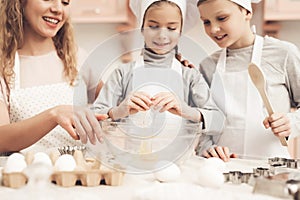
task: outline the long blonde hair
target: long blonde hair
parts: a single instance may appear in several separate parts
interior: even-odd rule
[[[0,22],[0,76],[2,76],[6,84],[8,91],[9,92],[14,82],[14,71],[15,55],[18,49],[22,47],[24,40],[24,13],[23,9],[26,3],[26,0],[0,0],[0,14],[1,12]],[[57,52],[57,54],[62,61],[64,65],[64,75],[70,83],[70,86],[74,84],[78,71],[76,67],[77,65],[77,50],[74,39],[73,28],[69,18],[58,32],[55,37],[52,38]]]

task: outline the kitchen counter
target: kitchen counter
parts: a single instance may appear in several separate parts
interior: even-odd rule
[[[152,200],[169,199],[175,200],[176,199],[185,199],[189,200],[194,199],[220,199],[224,200],[241,199],[273,200],[280,199],[269,196],[252,193],[253,187],[244,183],[242,184],[225,183],[219,188],[205,188],[198,185],[195,179],[195,175],[197,168],[203,164],[203,158],[193,157],[180,166],[182,173],[180,179],[174,182],[164,183],[159,182],[154,178],[153,174],[137,175],[129,174],[125,174],[123,184],[120,186],[110,186],[102,185],[94,187],[88,187],[78,186],[66,188],[60,187],[50,183],[43,183],[36,185],[27,185],[19,189],[13,189],[1,186],[0,187],[0,199],[3,200],[20,199],[24,200],[47,199],[59,199],[61,198],[70,200],[85,199],[93,200],[94,199],[101,200],[118,199],[127,200],[131,199],[135,200],[142,199]],[[253,172],[253,168],[262,167],[268,167],[267,161],[262,160],[232,159],[226,163],[226,171],[232,171]]]

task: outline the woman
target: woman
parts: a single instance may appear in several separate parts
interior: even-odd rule
[[[73,104],[82,105],[87,105],[86,94],[86,89],[84,83],[78,75],[78,67],[83,58],[82,52],[78,52],[74,42],[73,32],[69,17],[70,11],[70,0],[55,0],[51,1],[39,0],[17,0],[15,1],[1,1],[0,6],[1,13],[7,13],[1,17],[0,22],[1,27],[0,32],[1,37],[0,46],[0,78],[1,82],[0,89],[0,152],[8,152],[19,151],[32,145],[31,150],[38,151],[43,151],[49,148],[65,145],[73,145],[80,144],[73,139],[79,140],[76,130],[80,129],[82,120],[86,120],[88,115],[84,108],[80,110],[79,114],[74,115]],[[77,93],[85,95],[75,95],[80,98],[73,99],[75,88]],[[99,137],[100,133],[99,128],[96,132]],[[62,128],[63,128],[69,133],[67,135]]]

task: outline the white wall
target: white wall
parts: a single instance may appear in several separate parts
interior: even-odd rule
[[[282,27],[281,32],[280,30],[279,37],[280,39],[285,40],[291,42],[295,44],[300,48],[300,21],[286,21],[281,23]]]
[[[111,36],[117,33],[116,29],[115,31],[116,24],[98,24],[94,23],[96,24],[74,24],[75,34],[76,40],[80,47],[81,47],[87,51],[91,51],[92,50],[99,44]]]

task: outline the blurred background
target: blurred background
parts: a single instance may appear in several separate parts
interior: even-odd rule
[[[135,26],[134,19],[128,7],[128,0],[74,0],[72,3],[72,17],[79,45],[87,51],[91,50],[100,43],[112,35],[122,31],[126,31]],[[254,17],[252,21],[256,26],[258,34],[266,35],[264,34],[271,35],[283,40],[286,40],[294,43],[300,48],[300,39],[299,35],[300,29],[300,0],[263,0],[258,4],[253,4],[254,11]],[[218,49],[218,48],[205,34],[200,19],[199,23],[191,30],[187,34],[202,46],[206,50],[208,54]]]

